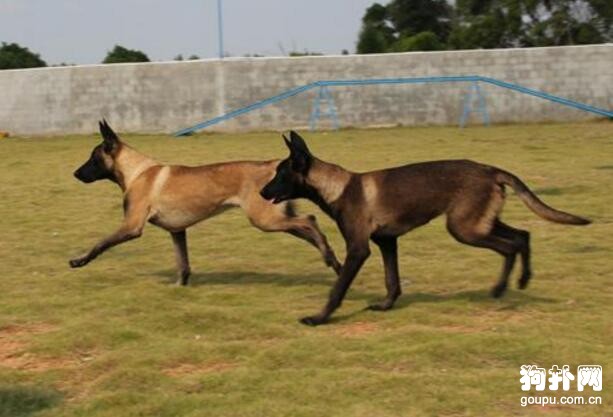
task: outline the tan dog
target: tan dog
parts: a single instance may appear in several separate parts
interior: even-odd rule
[[[105,141],[94,148],[89,159],[73,174],[76,178],[85,183],[106,179],[116,182],[124,192],[124,221],[117,231],[97,244],[84,256],[70,261],[70,266],[75,268],[84,266],[107,249],[140,236],[147,221],[170,232],[174,244],[180,284],[187,285],[190,273],[186,237],[186,228],[232,207],[241,207],[253,225],[263,231],[283,231],[307,241],[320,251],[326,264],[339,273],[341,267],[326,238],[319,229],[314,216],[296,216],[290,203],[276,205],[264,200],[259,194],[260,189],[274,176],[279,160],[260,162],[233,162],[191,167],[161,164],[137,151],[121,141],[105,121],[100,123],[100,133]]]

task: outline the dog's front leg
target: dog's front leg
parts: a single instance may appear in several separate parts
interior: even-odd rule
[[[120,228],[114,233],[94,246],[85,256],[73,259],[68,262],[72,268],[83,267],[102,253],[108,249],[121,243],[140,237],[150,210],[141,199],[140,204],[125,204],[126,210],[124,221]]]
[[[370,250],[368,246],[368,239],[363,242],[355,243],[348,247],[346,260],[341,269],[340,275],[331,291],[328,302],[320,314],[313,316],[304,317],[300,321],[301,323],[312,326],[316,326],[327,322],[332,313],[340,306],[351,283],[370,254]]]
[[[140,237],[142,233],[142,229],[137,229],[121,227],[120,229],[94,246],[85,256],[73,259],[69,261],[70,266],[73,268],[83,267],[102,253],[108,249],[121,243]]]

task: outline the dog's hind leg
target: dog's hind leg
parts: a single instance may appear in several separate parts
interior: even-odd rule
[[[385,280],[387,292],[386,298],[380,303],[374,304],[369,306],[370,310],[384,311],[392,308],[394,303],[401,293],[401,287],[399,277],[397,254],[397,237],[372,237],[371,239],[379,248],[381,252],[383,260],[385,273]]]
[[[514,228],[504,223],[497,218],[494,225],[493,233],[508,240],[513,240],[518,245],[522,263],[522,273],[518,282],[518,287],[521,289],[525,289],[528,285],[532,274],[531,265],[530,232],[523,230]]]
[[[498,298],[504,294],[508,285],[508,280],[513,268],[517,254],[520,250],[521,245],[517,240],[504,238],[494,225],[496,218],[492,219],[492,223],[488,222],[489,226],[485,227],[483,218],[474,217],[470,218],[456,216],[455,213],[448,214],[447,227],[451,235],[458,241],[472,246],[486,248],[493,250],[502,255],[504,258],[503,268],[497,283],[492,289],[491,293],[493,297]]]
[[[176,232],[171,232],[171,236],[173,241],[175,253],[175,256],[179,277],[176,285],[188,286],[189,279],[191,272],[189,261],[186,237],[186,230]]]
[[[492,289],[491,293],[493,297],[498,298],[504,294],[508,285],[508,280],[513,268],[519,248],[514,242],[493,234],[482,236],[468,232],[459,230],[451,226],[449,228],[450,232],[458,241],[472,246],[486,248],[493,250],[502,255],[504,258],[503,268],[497,283]]]
[[[469,193],[463,195],[461,200],[459,200],[447,214],[447,227],[451,235],[458,241],[472,246],[486,248],[496,251],[504,257],[503,268],[497,283],[492,289],[491,293],[493,297],[497,298],[503,295],[508,285],[508,280],[513,268],[517,255],[523,248],[522,240],[518,238],[519,234],[513,233],[499,224],[498,215],[501,211],[504,203],[504,190],[498,186],[491,188],[489,184],[479,187],[477,183]],[[511,232],[513,236],[509,237]]]
[[[289,203],[272,206],[268,202],[264,202],[265,207],[253,207],[249,210],[245,210],[250,221],[253,225],[261,230],[268,232],[276,232],[280,231],[285,232],[304,240],[318,249],[321,254],[326,265],[333,268],[337,275],[340,275],[341,266],[327,240],[325,236],[319,228],[314,216],[299,216],[294,213],[292,207]]]

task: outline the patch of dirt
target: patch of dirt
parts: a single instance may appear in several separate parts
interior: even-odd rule
[[[0,367],[29,371],[41,372],[53,369],[61,369],[73,367],[77,364],[74,360],[63,358],[44,357],[28,353],[2,352],[0,346]]]
[[[357,322],[341,325],[336,324],[333,328],[333,332],[339,336],[348,337],[358,337],[368,335],[376,332],[380,329],[376,324],[369,322]]]
[[[28,324],[17,325],[11,324],[3,326],[0,326],[0,338],[3,338],[11,336],[26,336],[50,332],[56,330],[57,327],[47,323],[32,323]]]
[[[172,377],[179,377],[189,375],[193,375],[211,373],[223,372],[237,367],[237,365],[233,363],[221,362],[215,363],[193,364],[181,364],[167,368],[162,371],[165,375]]]
[[[27,352],[27,339],[32,336],[53,331],[56,327],[46,323],[33,323],[25,325],[11,325],[0,327],[0,367],[29,371],[37,371],[39,372],[54,369],[61,369],[71,367],[76,365],[78,362],[72,359],[65,358],[45,357]]]

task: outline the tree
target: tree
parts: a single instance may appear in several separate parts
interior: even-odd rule
[[[518,47],[529,46],[545,46],[601,43],[611,39],[612,34],[611,25],[613,18],[613,8],[610,1],[604,0],[458,0],[456,4],[456,19],[450,38],[450,46],[457,49]]]
[[[362,25],[357,44],[357,53],[367,53],[399,51],[453,49],[497,48],[566,45],[611,42],[613,38],[613,1],[609,0],[403,0],[392,0],[386,6],[375,3],[367,9],[362,19]]]
[[[385,52],[395,40],[393,28],[390,27],[387,20],[387,8],[379,3],[375,3],[367,9],[362,20],[362,27],[359,36],[357,46],[357,53],[364,54]]]
[[[5,69],[13,69],[28,68],[43,67],[47,66],[46,62],[40,58],[39,54],[31,52],[27,47],[23,47],[16,43],[8,43],[2,42],[0,49],[0,70]]]
[[[397,41],[391,46],[391,50],[395,52],[424,51],[433,51],[445,49],[445,46],[432,31],[424,31],[412,36],[404,36]]]
[[[367,25],[363,26],[360,32],[357,47],[357,53],[362,54],[380,53],[388,51],[389,46],[389,42],[387,41],[385,36],[379,29],[372,25]]]
[[[579,0],[559,0],[555,1],[544,1],[546,13],[538,22],[537,31],[533,34],[538,41],[545,45],[568,45],[579,44],[602,43],[610,40],[613,33],[611,28],[613,9],[610,1],[606,4],[601,1]]]
[[[119,63],[140,62],[150,62],[150,61],[146,54],[141,51],[137,50],[131,50],[124,47],[120,45],[115,45],[114,49],[108,52],[105,58],[102,63],[105,64]]]
[[[469,22],[455,26],[452,31],[448,39],[448,44],[451,49],[503,48],[525,46],[518,38],[518,34],[513,30],[508,18],[501,10],[495,10],[488,14],[477,15],[469,18]]]
[[[451,30],[451,25],[452,8],[446,0],[393,0],[386,6],[376,3],[367,9],[362,19],[362,27],[358,38],[357,53],[376,53],[403,50],[407,48],[419,48],[422,44],[426,49],[421,50],[443,49],[448,35]],[[411,41],[407,40],[417,35],[421,36]],[[428,32],[425,36],[419,34]]]
[[[394,0],[386,7],[389,21],[397,33],[402,36],[412,36],[422,32],[433,32],[441,41],[445,41],[451,29],[451,24],[452,8],[446,0]]]
[[[613,41],[613,3],[609,0],[588,0],[591,8],[597,16],[594,23],[596,26],[600,27],[599,32],[603,35],[605,42],[609,42]]]

